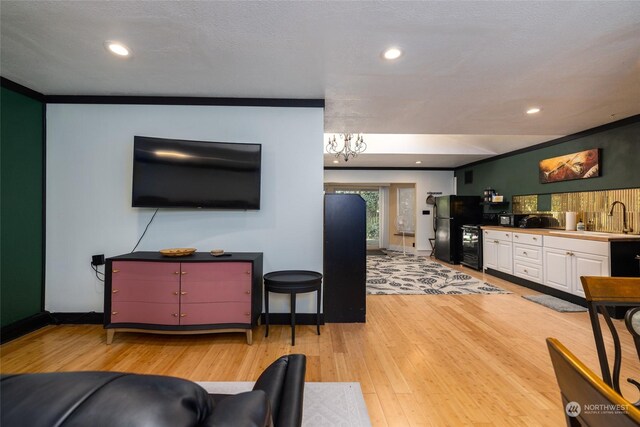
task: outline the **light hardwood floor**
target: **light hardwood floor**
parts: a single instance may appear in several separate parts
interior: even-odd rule
[[[367,324],[327,324],[322,327],[320,336],[315,335],[315,326],[298,326],[295,347],[290,346],[289,326],[272,326],[269,338],[264,338],[264,326],[254,329],[254,345],[247,346],[244,334],[178,336],[117,333],[112,345],[105,345],[106,334],[100,325],[49,326],[0,347],[1,373],[86,370],[104,370],[171,375],[197,381],[252,381],[272,361],[285,353],[303,353],[307,355],[307,381],[359,381],[362,388],[373,426],[559,426],[564,425],[564,412],[545,343],[545,337],[556,337],[598,374],[599,370],[592,332],[587,313],[559,313],[523,299],[521,295],[537,292],[485,275],[486,281],[513,292],[507,295],[417,296],[367,296]],[[623,330],[623,382],[629,376],[640,378],[640,365],[627,332]],[[625,382],[623,392],[630,401],[638,400],[639,392]],[[463,267],[457,268],[481,278],[482,274]],[[620,321],[614,321],[619,329],[625,327]]]

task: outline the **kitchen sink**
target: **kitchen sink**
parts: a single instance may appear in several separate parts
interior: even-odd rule
[[[621,233],[600,232],[592,231],[549,231],[549,234],[554,234],[572,236],[580,235],[591,236],[613,237],[618,238],[622,237],[623,238],[638,238],[638,235],[625,234]]]

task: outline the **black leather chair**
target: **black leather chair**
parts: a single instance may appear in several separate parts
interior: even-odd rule
[[[253,427],[297,427],[301,425],[306,359],[304,355],[288,355],[280,358],[273,363],[261,374],[252,391],[233,395],[210,395],[201,387],[193,382],[173,377],[109,372],[73,372],[3,375],[0,381],[0,424],[4,427],[20,426],[43,427],[62,425],[66,427],[85,426],[176,427],[180,426]]]

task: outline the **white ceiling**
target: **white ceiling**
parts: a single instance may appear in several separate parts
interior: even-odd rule
[[[442,2],[420,1],[349,2],[331,1],[288,2],[94,1],[2,1],[0,5],[0,73],[4,77],[48,95],[141,95],[326,99],[325,132],[364,132],[367,141],[378,138],[383,144],[372,143],[366,153],[348,162],[347,166],[415,166],[415,160],[422,159],[421,167],[453,167],[584,130],[640,113],[640,1],[584,1]],[[133,57],[123,60],[109,55],[103,47],[104,40],[121,40],[133,50]],[[391,45],[404,49],[404,55],[393,63],[382,60],[381,52]],[[537,116],[527,116],[523,111],[535,104],[543,109]],[[414,136],[412,148],[402,148],[407,134]],[[327,155],[324,163],[332,167],[332,157]],[[373,151],[373,146],[380,146],[382,152]]]

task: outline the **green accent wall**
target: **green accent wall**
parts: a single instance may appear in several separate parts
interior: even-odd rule
[[[43,308],[43,208],[44,139],[43,135],[44,103],[3,87],[0,93],[0,223],[1,230],[0,247],[0,317],[2,327],[40,313]]]
[[[624,120],[622,125],[597,132],[585,132],[568,141],[470,166],[456,169],[455,174],[457,178],[457,194],[482,196],[484,188],[490,187],[510,202],[512,195],[541,194],[611,189],[634,188],[640,187],[640,116],[635,120]],[[539,183],[538,164],[540,160],[586,150],[600,147],[601,165],[601,177],[544,184]],[[473,171],[473,183],[464,184],[465,171]],[[511,204],[505,210],[511,211]]]

